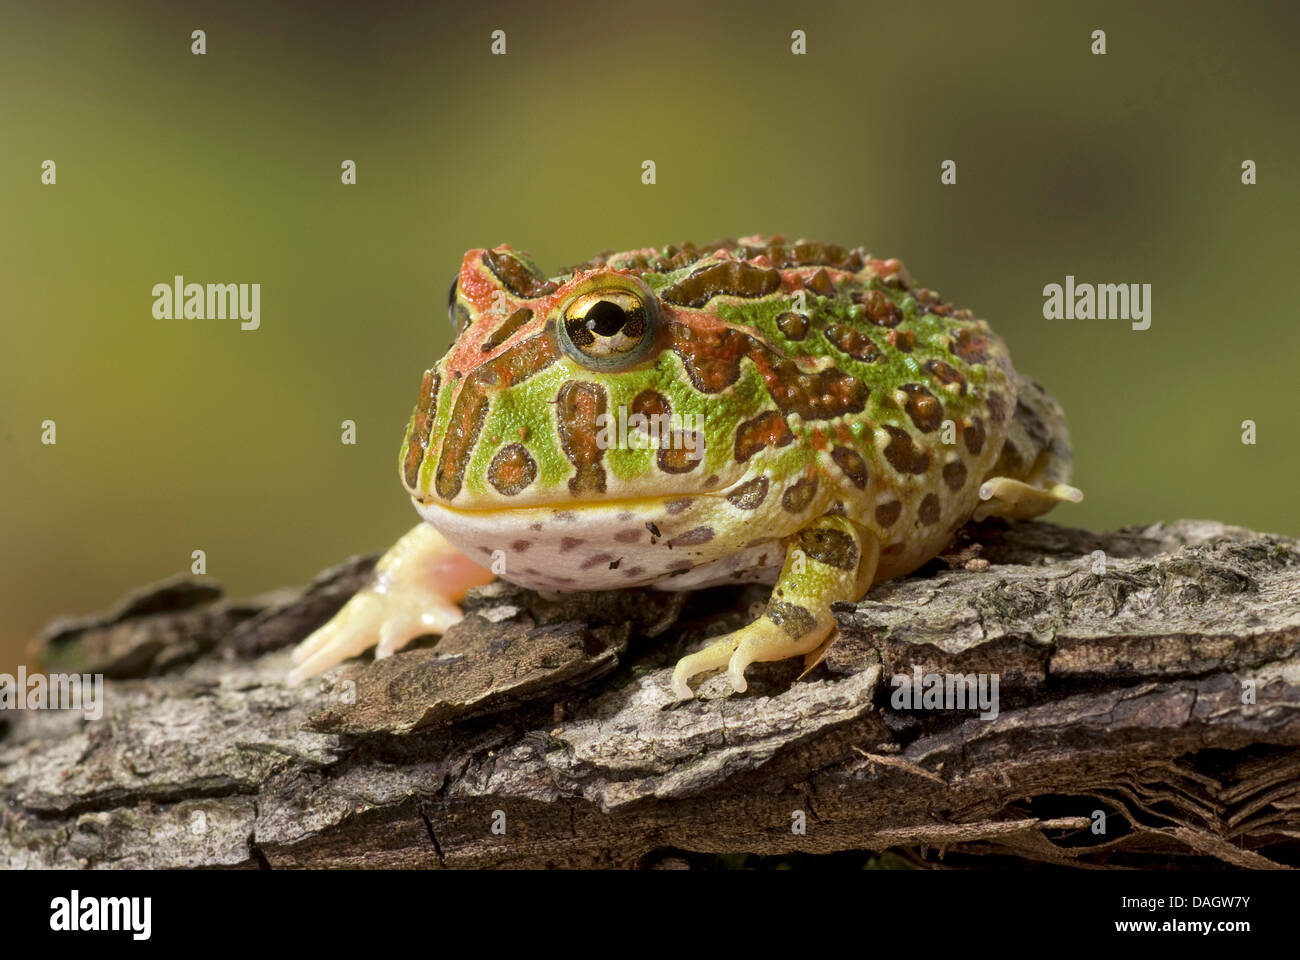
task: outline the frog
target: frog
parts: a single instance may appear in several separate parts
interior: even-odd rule
[[[298,684],[374,647],[374,658],[389,657],[420,636],[441,634],[464,617],[460,605],[470,590],[500,578],[542,593],[643,588],[679,592],[738,582],[771,585],[770,597],[757,617],[680,658],[666,683],[673,699],[691,700],[698,678],[724,670],[732,695],[746,692],[750,664],[802,657],[806,675],[837,636],[832,604],[861,601],[875,584],[909,574],[940,554],[967,522],[994,517],[1026,521],[1083,496],[1071,483],[1072,454],[1064,412],[1045,389],[1013,368],[1006,344],[987,322],[914,282],[902,262],[838,244],[770,235],[605,252],[549,274],[510,244],[468,250],[448,291],[448,316],[456,338],[444,356],[424,373],[399,449],[398,476],[422,519],[380,558],[368,583],[294,649],[289,682]]]

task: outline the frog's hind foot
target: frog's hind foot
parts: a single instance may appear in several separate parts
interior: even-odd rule
[[[977,521],[996,516],[1014,519],[1029,519],[1046,513],[1059,503],[1066,502],[1078,503],[1084,498],[1081,490],[1065,483],[1056,483],[1043,487],[1006,477],[993,477],[983,483],[979,490],[980,503],[975,509],[972,519]]]
[[[441,634],[464,617],[457,604],[471,587],[490,582],[495,577],[456,549],[431,526],[422,522],[402,537],[379,561],[370,581],[345,604],[332,619],[312,633],[295,648],[292,657],[295,666],[286,679],[291,686],[376,646],[375,658],[387,657],[421,635]]]
[[[752,623],[720,638],[705,649],[680,659],[674,670],[670,686],[679,700],[694,697],[688,681],[700,674],[726,665],[730,682],[736,692],[746,691],[745,669],[754,662],[780,660],[803,655],[816,658],[823,650],[836,624],[829,605],[837,600],[858,600],[872,584],[879,556],[879,544],[874,536],[842,516],[824,516],[786,541],[786,560],[764,613]]]

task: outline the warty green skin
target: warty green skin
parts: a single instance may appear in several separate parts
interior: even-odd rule
[[[696,308],[663,297],[694,274],[731,259],[774,270],[769,257],[745,257],[746,248],[772,247],[766,238],[749,238],[673,269],[656,269],[666,251],[644,250],[613,254],[552,278],[541,296],[522,296],[483,262],[485,250],[467,253],[457,285],[456,308],[468,322],[456,344],[435,368],[440,385],[417,484],[409,489],[422,515],[461,549],[483,564],[496,560],[511,581],[539,589],[604,589],[647,585],[676,590],[735,580],[773,580],[784,557],[779,543],[831,509],[843,513],[879,539],[882,550],[877,580],[909,571],[938,552],[977,506],[979,485],[996,463],[1016,405],[1017,381],[1004,344],[985,324],[912,285],[900,263],[858,255],[859,269],[838,269],[817,263],[780,269],[780,287],[761,297],[718,294]],[[666,398],[674,414],[703,416],[705,453],[698,467],[681,474],[661,470],[655,448],[614,447],[600,454],[603,488],[572,491],[576,467],[561,443],[563,414],[556,401],[566,382],[595,385],[611,415],[649,390]],[[621,371],[594,370],[556,348],[543,362],[486,385],[472,383],[473,373],[532,338],[557,339],[567,301],[614,278],[630,279],[655,296],[660,340],[641,364]],[[782,409],[772,395],[798,376],[836,370],[867,387],[861,410],[834,405],[825,418]],[[439,497],[435,478],[448,437],[465,445],[465,431],[454,415],[460,394],[469,388],[486,394],[486,407],[455,498]],[[494,456],[511,444],[521,445],[537,467],[534,480],[522,491],[503,494],[487,478]],[[767,411],[780,416],[791,438],[737,458],[737,430]],[[713,336],[728,329],[747,338],[694,356],[695,377],[682,336]],[[480,345],[521,307],[532,310],[532,319],[486,355]],[[858,359],[836,345],[826,333],[839,327],[871,342],[874,360]],[[804,479],[816,479],[816,492],[800,510],[788,510],[783,494]],[[875,323],[862,299],[872,292],[888,302],[897,325]],[[862,484],[832,456],[836,446],[861,456],[867,480]],[[903,388],[925,392],[941,410],[918,419]],[[798,340],[781,329],[778,319],[793,312],[807,319],[808,333]],[[734,495],[762,478],[768,487],[760,503]],[[962,330],[979,339],[979,351],[953,349]],[[417,416],[413,416],[402,446],[401,463],[408,463]],[[956,383],[927,371],[927,361],[955,371]],[[903,470],[894,462],[901,432],[906,445]],[[983,434],[977,451],[967,442],[972,430]]]

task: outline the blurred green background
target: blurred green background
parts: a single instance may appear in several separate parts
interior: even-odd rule
[[[1300,336],[1291,290],[1296,254],[1300,13],[1293,4],[976,4],[955,2],[764,9],[749,3],[447,6],[7,3],[0,15],[0,512],[0,670],[13,671],[25,644],[51,616],[107,608],[127,589],[189,568],[191,550],[206,550],[209,573],[238,595],[303,581],[350,553],[382,549],[417,519],[397,480],[396,449],[423,372],[450,343],[445,292],[465,248],[511,242],[549,268],[613,249],[764,231],[825,239],[904,259],[915,279],[990,320],[1009,342],[1016,365],[1048,386],[1070,414],[1083,505],[1058,509],[1057,522],[1100,528],[1193,516],[1300,534],[1294,392]],[[1082,281],[1152,283],[1152,328],[1135,333],[1124,320],[1044,321],[1042,287],[1069,274]],[[197,282],[261,282],[262,329],[241,333],[237,321],[153,319],[151,287],[178,274]],[[507,30],[507,56],[490,56],[490,32]],[[1090,32],[1107,30],[1108,55],[1090,55]],[[940,185],[940,161],[957,160],[958,184]],[[791,30],[807,31],[807,56],[790,54]],[[57,420],[57,446],[39,443],[43,419]],[[340,163],[357,161],[358,185],[340,185]],[[1258,163],[1258,186],[1240,184],[1242,160]],[[191,55],[191,30],[207,31],[207,55]],[[340,444],[342,420],[357,421],[358,444]],[[1240,443],[1242,420],[1258,422],[1258,444]],[[45,159],[57,161],[57,186],[39,183]],[[644,159],[657,162],[657,185],[640,183]]]

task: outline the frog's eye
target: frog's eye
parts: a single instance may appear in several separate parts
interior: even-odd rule
[[[458,300],[458,289],[459,277],[455,277],[450,286],[448,296],[448,316],[455,336],[459,336],[470,325],[472,318],[468,310]]]
[[[563,309],[560,339],[565,352],[586,367],[603,370],[625,368],[641,360],[654,341],[655,313],[652,300],[632,289],[614,288],[583,294],[572,301]]]

